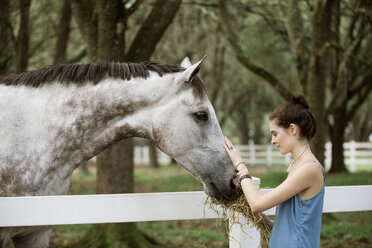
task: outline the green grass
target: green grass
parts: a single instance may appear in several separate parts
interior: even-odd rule
[[[215,247],[217,248],[228,247],[228,240],[226,232],[226,221],[220,220],[188,220],[184,221],[144,222],[138,224],[139,228],[149,236],[155,239],[162,244],[161,247],[180,247],[184,248],[207,247]],[[372,247],[372,211],[367,212],[337,213],[323,215],[321,238],[321,247],[344,247],[348,248],[355,247]],[[146,192],[164,192],[195,191],[202,190],[202,185],[198,182],[185,170],[177,166],[168,166],[157,169],[153,169],[145,167],[136,167],[135,172],[135,191],[139,193]],[[81,238],[91,225],[67,225],[54,227],[54,236],[52,242],[52,247],[63,247],[68,244]],[[360,172],[352,174],[347,174],[327,175],[327,186],[346,185],[359,185],[372,184],[372,172]],[[95,175],[93,170],[88,174],[78,170],[73,177],[72,190],[72,194],[91,194],[95,192]],[[261,168],[251,169],[251,173],[261,179],[261,188],[270,188],[275,187],[285,180],[287,173],[283,171],[278,170],[268,173],[263,173]]]
[[[372,243],[371,235],[372,233],[372,216],[371,212],[356,212],[352,213],[348,213],[326,214],[323,215],[322,224],[322,229],[321,236],[324,247],[366,247],[364,248],[371,247]]]

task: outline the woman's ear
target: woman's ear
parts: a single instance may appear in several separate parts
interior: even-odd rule
[[[292,123],[291,123],[289,127],[290,134],[294,135],[295,137],[299,132],[299,128],[296,124]]]

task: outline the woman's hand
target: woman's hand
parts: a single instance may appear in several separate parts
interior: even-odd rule
[[[238,170],[238,174],[243,174],[244,171],[246,173],[244,174],[248,174],[249,173],[242,158],[241,157],[239,150],[233,147],[232,143],[230,141],[226,136],[225,138],[224,137],[225,141],[224,147],[228,154],[235,169]]]

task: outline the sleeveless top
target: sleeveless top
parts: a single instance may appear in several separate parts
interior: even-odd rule
[[[276,208],[276,215],[272,232],[269,243],[269,248],[314,248],[320,246],[320,238],[321,222],[325,189],[325,174],[323,166],[318,161],[312,161],[322,166],[324,181],[322,190],[315,196],[309,199],[301,200],[298,193],[286,201],[279,204]]]

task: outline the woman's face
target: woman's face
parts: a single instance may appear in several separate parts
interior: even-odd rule
[[[278,126],[276,121],[275,119],[270,121],[270,131],[272,136],[271,143],[275,145],[282,154],[286,154],[289,152],[291,152],[296,142],[295,136],[292,134],[290,128],[286,129],[280,126]]]

